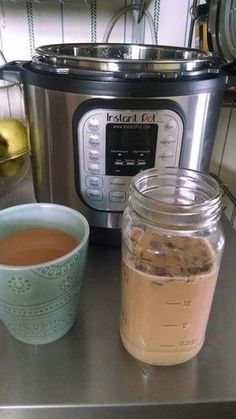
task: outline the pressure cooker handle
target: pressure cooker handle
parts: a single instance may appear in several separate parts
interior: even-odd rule
[[[11,82],[19,84],[21,81],[21,76],[22,68],[23,64],[27,61],[18,61],[20,60],[16,61],[9,62],[1,66],[0,67],[0,79]]]

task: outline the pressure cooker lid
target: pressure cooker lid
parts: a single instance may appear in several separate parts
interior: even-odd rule
[[[148,77],[177,78],[183,76],[195,76],[212,73],[218,73],[220,70],[220,61],[216,54],[199,50],[165,46],[122,44],[62,44],[41,46],[36,49],[37,55],[33,58],[32,63],[33,68],[37,70],[55,72],[60,74],[75,73],[83,73],[96,72],[117,74],[125,73],[128,77],[130,73],[135,76],[140,75],[145,75]]]

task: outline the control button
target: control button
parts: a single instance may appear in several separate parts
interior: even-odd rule
[[[100,165],[95,163],[93,164],[89,164],[88,169],[89,172],[92,173],[100,173]]]
[[[99,136],[96,134],[92,134],[90,135],[89,136],[89,143],[90,145],[96,147],[97,145],[98,147],[100,143],[99,139]]]
[[[99,128],[99,120],[97,118],[93,117],[89,120],[88,126],[89,124],[89,129],[92,131],[97,131]]]
[[[145,166],[146,165],[146,161],[138,161],[137,165],[138,163],[138,166]]]
[[[163,138],[160,142],[160,144],[167,145],[175,144],[176,143],[176,139],[174,137],[170,136],[167,136]]]
[[[89,159],[93,161],[98,161],[100,157],[100,153],[96,150],[90,150],[89,153]]]
[[[169,159],[174,157],[174,153],[170,151],[166,151],[164,152],[158,156],[160,157],[158,158],[165,159]]]
[[[124,202],[126,198],[126,196],[125,192],[121,191],[110,191],[109,196],[109,200],[112,202]]]
[[[119,178],[114,178],[112,179],[111,180],[110,185],[119,186],[125,186],[126,184],[126,183],[125,179]]]
[[[165,129],[170,130],[174,130],[176,128],[177,124],[175,120],[173,119],[169,119],[165,124]]]
[[[87,191],[86,192],[89,199],[95,201],[101,201],[103,198],[103,194],[101,190],[91,189],[87,189]]]
[[[101,177],[95,176],[87,176],[86,179],[86,185],[89,187],[95,188],[99,189],[102,188],[103,184],[103,179]]]

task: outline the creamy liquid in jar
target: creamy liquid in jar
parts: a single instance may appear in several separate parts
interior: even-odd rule
[[[204,343],[205,333],[218,273],[218,266],[214,261],[213,253],[205,241],[201,238],[179,237],[171,237],[158,235],[139,229],[134,229],[131,235],[133,254],[129,256],[128,250],[123,252],[122,267],[122,301],[120,325],[121,339],[126,349],[136,358],[147,363],[157,365],[170,365],[182,363],[190,359],[198,353]]]

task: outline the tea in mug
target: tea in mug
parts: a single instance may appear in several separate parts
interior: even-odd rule
[[[0,239],[0,264],[14,266],[24,266],[44,263],[61,257],[73,250],[79,243],[78,239],[69,234],[57,229],[49,228],[32,228],[12,233],[5,237]]]

